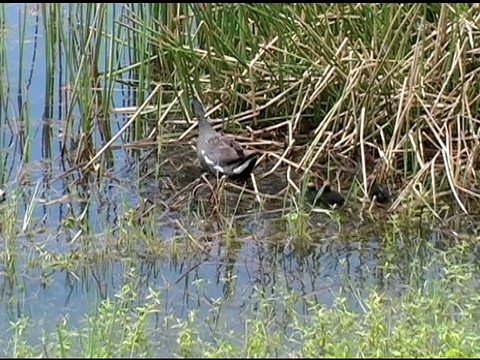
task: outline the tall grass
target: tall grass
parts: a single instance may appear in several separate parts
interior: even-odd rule
[[[166,146],[184,144],[194,128],[183,121],[190,122],[189,97],[197,93],[213,109],[212,116],[230,120],[224,125],[228,131],[237,133],[240,139],[269,154],[270,162],[262,158],[265,174],[287,167],[299,174],[297,181],[303,181],[313,173],[349,185],[361,181],[360,194],[373,179],[398,185],[397,198],[392,209],[411,197],[439,212],[446,203],[466,212],[474,212],[480,195],[474,186],[478,164],[478,112],[479,106],[477,65],[479,8],[477,4],[196,4],[71,4],[67,6],[46,3],[39,5],[41,35],[45,41],[45,91],[47,98],[44,118],[58,117],[61,131],[60,144],[63,156],[70,162],[69,169],[100,170],[113,161],[112,144],[149,139],[162,151]],[[10,111],[6,56],[2,56],[1,106],[3,114]],[[20,101],[23,83],[27,83],[22,44],[18,73]],[[55,81],[60,106],[56,116],[52,108]],[[113,128],[111,119],[127,114],[123,127]],[[52,143],[52,129],[44,128],[46,143]],[[24,45],[25,27],[20,27],[19,42]],[[1,43],[0,52],[6,53],[8,44]],[[46,156],[51,156],[51,146],[44,146]],[[2,114],[1,123],[9,123]]]
[[[449,199],[447,189],[452,191],[454,202],[464,211],[475,205],[478,193],[470,187],[476,175],[478,89],[476,63],[478,6],[461,4],[191,4],[181,6],[159,5],[156,25],[141,28],[151,40],[161,70],[157,72],[166,89],[180,95],[181,108],[188,114],[188,96],[195,92],[202,94],[206,103],[220,103],[214,115],[240,121],[251,120],[257,144],[265,137],[263,149],[270,151],[278,161],[293,160],[290,165],[306,173],[320,163],[334,164],[347,157],[356,164],[357,173],[364,182],[372,173],[381,180],[402,183],[400,197],[412,192],[437,204]],[[271,131],[261,130],[271,124],[282,124],[274,131],[285,137],[286,146],[280,149],[270,144]],[[144,24],[137,11],[135,17],[128,17],[121,24],[127,28],[129,23]],[[292,153],[297,144],[304,144],[303,155],[296,159]],[[142,51],[133,44],[132,51],[136,53]]]
[[[6,60],[7,59],[6,55],[8,46],[5,41],[5,37],[3,33],[0,37],[0,126],[4,128],[9,126],[8,119],[8,111],[9,105],[8,100],[8,64]],[[0,162],[2,170],[0,173],[0,180],[3,182],[6,178],[6,156],[2,153],[0,156]],[[7,145],[7,131],[2,131],[0,135],[0,145],[3,147]],[[5,3],[0,6],[0,20],[3,22],[5,18]]]
[[[478,159],[478,77],[476,53],[478,49],[478,4],[136,4],[71,4],[67,6],[46,3],[39,5],[41,35],[45,41],[45,120],[55,117],[52,107],[55,81],[60,107],[56,115],[62,124],[61,149],[71,168],[99,170],[113,161],[111,146],[121,137],[122,142],[146,139],[154,140],[160,150],[170,143],[177,144],[192,134],[192,127],[179,125],[178,117],[191,119],[187,98],[197,93],[214,108],[213,116],[231,120],[226,125],[229,131],[240,133],[239,137],[271,155],[266,172],[275,171],[282,165],[297,170],[302,181],[313,172],[351,185],[356,178],[365,185],[373,179],[399,184],[399,197],[393,208],[412,195],[421,201],[428,201],[436,212],[449,200],[466,212],[472,211],[480,194],[471,186],[475,182]],[[18,74],[20,102],[26,72],[22,44]],[[112,116],[133,114],[120,129],[112,128]],[[46,126],[44,139],[49,145],[52,140],[51,131]],[[19,29],[19,42],[24,45],[25,25]],[[51,156],[51,146],[44,146],[46,156]],[[250,136],[242,136],[248,123]],[[24,10],[21,24],[26,23]],[[24,106],[20,104],[19,111],[24,113]],[[2,100],[3,110],[9,106]]]

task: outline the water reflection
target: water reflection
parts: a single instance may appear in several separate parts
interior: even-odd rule
[[[253,309],[258,301],[266,296],[278,296],[278,289],[297,296],[296,309],[304,315],[308,316],[308,307],[312,302],[330,307],[341,288],[350,300],[352,309],[362,310],[356,298],[366,296],[372,285],[394,292],[411,277],[411,272],[419,269],[434,254],[426,242],[415,238],[407,239],[402,232],[392,240],[398,242],[393,247],[376,235],[355,241],[339,233],[334,238],[326,238],[323,232],[317,233],[310,242],[278,240],[263,238],[269,229],[269,222],[264,221],[258,233],[241,241],[229,239],[220,234],[210,238],[203,251],[189,251],[172,257],[169,253],[141,260],[133,253],[115,261],[102,258],[101,253],[93,253],[73,268],[60,265],[52,259],[51,266],[39,269],[28,262],[34,259],[31,248],[24,252],[11,262],[10,268],[4,268],[1,289],[4,325],[0,330],[3,335],[7,333],[8,321],[27,314],[34,322],[44,318],[46,328],[52,328],[61,316],[67,314],[73,324],[83,321],[84,315],[102,299],[113,298],[123,285],[128,284],[137,296],[135,300],[138,305],[145,303],[150,288],[162,293],[162,316],[175,316],[186,318],[191,310],[196,310],[199,318],[207,318],[236,320],[240,326],[240,317],[246,308]],[[387,268],[390,276],[386,279],[383,273]],[[55,244],[61,244],[64,239],[56,239]],[[102,242],[101,237],[89,241]],[[38,242],[34,236],[28,242]],[[84,246],[91,251],[92,244]],[[277,311],[283,311],[278,303]],[[428,276],[438,276],[429,272]]]

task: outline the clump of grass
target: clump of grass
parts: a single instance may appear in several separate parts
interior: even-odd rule
[[[473,4],[179,4],[68,5],[40,4],[36,16],[37,26],[45,39],[46,79],[46,120],[58,116],[61,130],[61,152],[69,167],[67,171],[80,170],[79,177],[98,182],[114,159],[110,151],[122,135],[124,142],[146,138],[161,151],[169,144],[183,142],[191,135],[193,126],[187,128],[183,118],[191,119],[187,98],[197,92],[213,110],[213,115],[229,120],[224,128],[235,129],[240,139],[270,155],[270,162],[262,158],[263,173],[286,169],[299,175],[288,179],[286,186],[299,189],[292,184],[304,181],[312,172],[329,179],[333,178],[345,188],[359,179],[365,184],[377,180],[398,184],[397,199],[392,205],[392,210],[413,199],[431,205],[431,210],[444,218],[445,205],[470,213],[479,195],[474,187],[478,157],[477,124],[476,39],[477,6]],[[116,132],[108,120],[112,113],[134,114]],[[45,156],[51,156],[52,129],[45,129]],[[62,98],[58,113],[53,111],[53,90]],[[250,136],[241,136],[248,121]],[[8,81],[5,62],[0,75]],[[27,57],[22,44],[19,57]],[[5,53],[8,45],[3,42],[0,50]],[[2,108],[9,108],[7,100],[2,100]],[[57,69],[61,70],[60,79],[55,79]],[[19,70],[19,81],[26,81]],[[5,98],[11,96],[2,88]]]
[[[472,285],[473,278],[471,265],[458,265],[453,262],[446,267],[445,273],[441,275],[440,280],[426,279],[417,287],[416,281],[406,288],[398,298],[386,292],[373,291],[367,299],[358,299],[362,313],[351,312],[346,297],[339,296],[333,309],[318,308],[315,320],[310,321],[314,328],[300,330],[305,341],[302,356],[318,355],[340,357],[403,357],[407,356],[422,357],[449,357],[454,356],[473,357],[478,356],[478,346],[480,338],[477,333],[478,327],[472,319],[480,304],[480,298],[474,291],[464,291]],[[341,332],[348,329],[345,333]]]
[[[61,152],[69,171],[80,170],[79,177],[98,182],[114,160],[112,149],[119,141],[138,141],[146,138],[146,144],[157,145],[159,154],[169,145],[182,143],[190,137],[195,126],[186,127],[184,119],[191,120],[188,97],[199,93],[215,117],[228,119],[224,127],[237,133],[240,140],[267,153],[271,161],[261,158],[263,175],[286,168],[287,186],[294,190],[313,173],[347,187],[360,179],[364,189],[374,180],[398,185],[397,198],[390,207],[397,210],[412,198],[420,204],[427,202],[440,218],[445,217],[445,205],[468,213],[475,208],[479,194],[471,185],[475,183],[478,146],[476,138],[478,105],[476,73],[477,28],[477,6],[472,4],[175,4],[69,5],[41,4],[37,15],[45,38],[47,118],[58,117],[62,131]],[[58,112],[52,111],[56,69],[61,69],[58,94],[63,100]],[[113,113],[132,115],[115,131],[109,120]],[[45,132],[45,153],[51,155],[52,139],[50,130]],[[243,135],[248,124],[250,136]],[[290,178],[289,171],[297,174]]]
[[[274,156],[276,162],[295,167],[308,176],[311,170],[318,171],[318,163],[330,163],[325,175],[344,170],[337,164],[347,157],[354,163],[363,183],[372,174],[381,181],[402,182],[402,187],[411,189],[421,183],[429,202],[433,203],[433,211],[440,211],[436,204],[447,196],[446,189],[453,191],[453,202],[465,211],[474,204],[467,199],[478,197],[477,192],[465,191],[475,176],[476,143],[474,137],[460,135],[476,133],[476,111],[475,60],[473,54],[478,45],[474,40],[476,31],[470,24],[476,22],[476,6],[459,4],[231,4],[191,4],[187,6],[158,6],[156,26],[150,26],[139,16],[127,15],[123,24],[127,29],[129,23],[144,24],[141,31],[153,39],[151,52],[157,55],[162,68],[170,71],[157,73],[180,97],[179,105],[188,115],[187,94],[202,93],[207,103],[221,102],[216,106],[218,116],[237,121],[251,121],[257,144]],[[273,134],[286,138],[280,150],[271,140]],[[299,149],[303,149],[303,156],[295,156]]]

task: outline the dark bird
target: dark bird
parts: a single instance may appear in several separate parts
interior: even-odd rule
[[[331,187],[329,184],[325,184],[320,189],[315,182],[312,182],[307,185],[307,200],[315,206],[320,205],[320,204],[328,207],[332,207],[335,205],[339,207],[343,206],[345,202],[345,197],[337,191],[331,189]]]
[[[191,105],[199,121],[199,134],[197,144],[197,155],[203,167],[215,174],[225,175],[232,179],[246,180],[254,168],[258,158],[258,152],[254,150],[244,150],[239,143],[233,139],[220,134],[215,130],[206,117],[204,107],[196,97],[191,100]]]
[[[376,183],[375,181],[371,187],[370,192],[369,194],[372,200],[375,199],[378,203],[383,204],[389,203],[391,199],[391,194],[389,189],[387,185],[381,184]]]

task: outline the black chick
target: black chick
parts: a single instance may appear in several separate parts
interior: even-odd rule
[[[372,186],[369,194],[372,199],[375,198],[378,203],[383,204],[389,203],[391,199],[391,194],[389,189],[387,185],[381,184],[374,182]]]
[[[325,184],[323,187],[319,188],[316,183],[312,182],[307,185],[307,199],[312,205],[316,206],[321,204],[327,207],[331,207],[335,206],[340,207],[344,205],[345,201],[345,197],[337,191],[332,190],[330,184]]]

